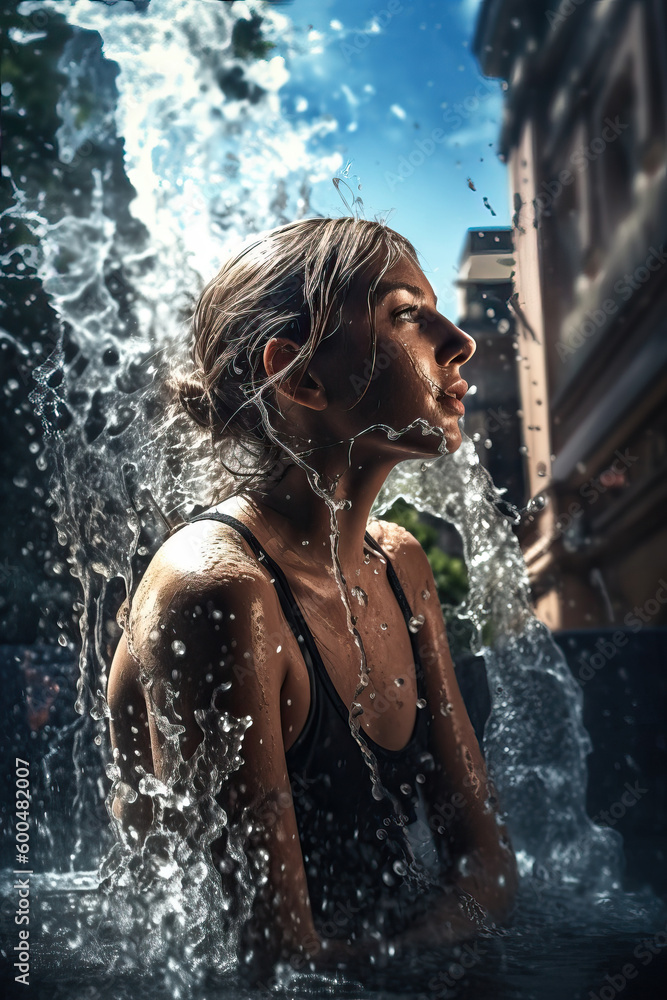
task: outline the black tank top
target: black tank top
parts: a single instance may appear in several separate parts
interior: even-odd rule
[[[408,628],[416,672],[417,700],[416,722],[410,739],[405,748],[395,751],[382,747],[363,731],[355,738],[347,709],[329,677],[311,633],[280,567],[271,559],[247,526],[230,515],[210,510],[190,520],[215,519],[241,533],[259,562],[269,570],[287,623],[298,642],[307,667],[310,685],[310,706],[305,726],[285,755],[315,926],[329,937],[347,937],[376,928],[389,933],[403,925],[413,903],[434,887],[442,868],[428,832],[420,786],[434,762],[428,748],[430,718],[416,633]],[[366,532],[365,542],[386,558],[388,579],[408,626],[412,613],[392,564],[377,542]]]

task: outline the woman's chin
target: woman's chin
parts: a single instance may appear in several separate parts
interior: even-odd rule
[[[459,429],[441,428],[445,432],[441,435],[436,432],[422,436],[418,439],[413,439],[409,442],[404,440],[403,444],[408,446],[410,452],[405,455],[405,460],[414,459],[434,459],[443,454],[451,454],[458,450],[462,443],[462,435]],[[441,446],[444,442],[445,447]]]
[[[445,440],[448,453],[452,453],[458,450],[462,443],[462,433],[457,424],[455,431],[445,435]]]

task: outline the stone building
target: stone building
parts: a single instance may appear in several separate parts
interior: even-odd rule
[[[474,355],[466,364],[463,374],[470,387],[466,400],[465,432],[475,441],[481,464],[488,470],[496,486],[506,490],[504,498],[516,506],[522,505],[525,491],[521,450],[521,428],[518,415],[518,382],[513,343],[516,335],[516,323],[507,303],[513,292],[511,277],[514,265],[512,231],[509,227],[487,227],[467,231],[459,263],[458,288],[458,325],[474,338],[478,346]]]
[[[636,623],[660,625],[667,623],[667,9],[663,0],[483,0],[472,46],[484,75],[507,81],[499,153],[507,161],[513,217],[518,365],[525,456],[526,498],[542,493],[549,503],[523,531],[521,538],[539,615],[552,629]]]

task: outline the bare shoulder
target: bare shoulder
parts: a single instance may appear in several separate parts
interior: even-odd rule
[[[430,569],[427,557],[422,547],[415,537],[404,527],[394,522],[377,519],[369,522],[368,530],[371,535],[380,545],[392,561],[398,574],[401,568],[410,575],[414,572],[421,573],[426,569]]]
[[[218,648],[225,638],[245,646],[258,623],[255,619],[274,622],[280,613],[279,603],[268,573],[247,549],[239,533],[225,524],[212,520],[202,520],[185,526],[169,538],[160,548],[149,565],[126,612],[125,630],[129,649],[149,672],[164,663],[164,650],[182,650],[199,653]]]
[[[380,519],[372,519],[368,525],[368,530],[372,537],[379,543],[389,556],[410,554],[414,556],[420,554],[425,557],[422,547],[417,540],[406,528],[392,521],[387,521]]]
[[[382,548],[391,561],[411,604],[416,595],[420,595],[425,591],[432,591],[434,585],[432,572],[427,556],[417,539],[404,527],[394,522],[377,519],[369,522],[368,531]]]

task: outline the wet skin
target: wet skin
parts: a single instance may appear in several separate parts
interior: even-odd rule
[[[338,561],[369,669],[367,685],[359,691],[360,654],[351,634],[333,566],[329,508],[314,492],[303,471],[294,465],[271,492],[228,501],[219,508],[245,522],[284,572],[316,642],[334,686],[348,706],[355,699],[362,705],[361,728],[380,744],[396,751],[408,743],[416,717],[416,680],[410,638],[386,573],[386,561],[363,544],[368,529],[391,559],[414,615],[425,616],[418,641],[425,674],[435,767],[423,789],[431,813],[459,795],[455,819],[442,836],[453,859],[466,858],[465,875],[455,865],[447,882],[467,891],[499,921],[510,913],[517,880],[514,856],[504,828],[498,821],[483,759],[457,686],[432,572],[423,550],[409,533],[396,525],[367,519],[373,502],[390,470],[401,460],[436,457],[442,435],[450,453],[460,446],[459,414],[444,394],[475,349],[473,340],[438,312],[433,291],[422,271],[406,257],[386,272],[376,310],[377,356],[391,359],[362,390],[371,340],[366,298],[373,271],[365,271],[351,287],[343,312],[343,329],[323,342],[307,369],[288,379],[276,393],[274,427],[309,450],[308,463],[330,481],[339,477],[336,497],[351,500],[351,509],[338,512]],[[263,814],[275,802],[275,819],[260,835],[269,852],[269,894],[279,899],[262,914],[275,930],[275,939],[265,947],[267,962],[281,954],[315,958],[318,963],[355,960],[355,948],[320,941],[313,924],[294,810],[284,805],[291,795],[285,755],[305,724],[310,702],[309,679],[299,646],[286,624],[270,577],[237,533],[219,522],[204,521],[185,526],[161,546],[140,583],[110,674],[111,736],[126,774],[135,762],[165,778],[162,740],[138,677],[141,669],[151,676],[157,707],[163,707],[167,682],[178,691],[174,705],[183,722],[182,753],[189,757],[203,737],[193,713],[210,705],[215,688],[231,680],[228,692],[216,694],[216,708],[237,717],[253,717],[242,747],[243,764],[230,781],[225,807],[232,813],[244,804]],[[476,932],[451,895],[444,892],[441,907],[395,942],[396,948],[452,942]],[[129,836],[141,839],[150,822],[151,801],[141,795],[131,806],[117,800],[113,807]],[[278,337],[264,348],[264,366],[269,375],[281,373],[293,358],[296,344]],[[384,430],[366,431],[378,422],[400,431],[419,418],[440,429],[441,435],[423,435],[419,427],[391,441]],[[186,654],[176,659],[171,646],[176,639],[185,644]],[[369,597],[365,605],[350,594],[358,586]]]

